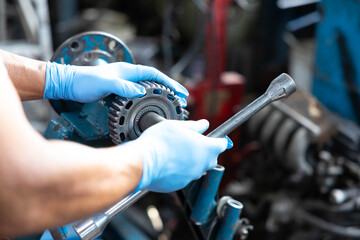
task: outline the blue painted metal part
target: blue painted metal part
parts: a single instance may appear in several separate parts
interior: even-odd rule
[[[183,190],[184,193],[186,194],[187,202],[191,208],[191,210],[194,204],[195,204],[198,193],[201,186],[202,180],[202,179],[198,180],[193,181],[186,186]]]
[[[243,205],[238,201],[233,199],[229,199],[224,207],[224,215],[220,222],[220,226],[216,237],[216,240],[232,240],[234,235],[237,228],[237,223],[238,221],[243,208]]]
[[[108,63],[119,61],[123,61],[133,63],[134,61],[133,57],[131,53],[125,44],[119,39],[112,35],[102,32],[98,32],[94,31],[79,34],[74,36],[68,40],[63,43],[55,52],[53,58],[50,60],[62,64],[85,65],[98,65],[99,58],[100,59]],[[93,56],[97,56],[94,59]]]
[[[109,110],[108,106],[113,100],[114,96],[111,95],[106,98],[92,103],[82,104],[70,101],[51,101],[52,106],[61,116],[51,120],[43,136],[48,139],[61,139],[74,141],[94,146],[103,146],[112,145],[108,135],[107,118]],[[88,32],[74,36],[62,44],[55,53],[51,61],[64,64],[81,65],[99,65],[119,61],[123,61],[133,63],[134,61],[132,56],[126,45],[120,40],[110,34],[99,32]],[[71,239],[68,235],[68,228],[65,226],[56,228],[50,230],[52,237],[56,240]]]
[[[359,107],[360,79],[360,11],[360,1],[356,0],[323,0],[320,5],[323,10],[323,20],[318,24],[316,35],[317,44],[315,73],[313,87],[313,93],[327,108],[351,120],[360,122],[359,118],[360,114],[356,114],[356,111],[360,111]]]
[[[96,102],[83,104],[70,101],[63,101],[61,100],[51,101],[52,106],[60,115],[60,117],[51,121],[44,135],[48,139],[59,139],[70,140],[94,146],[104,146],[111,145],[110,140],[108,142],[94,143],[94,141],[101,141],[105,139],[109,139],[108,135],[107,118],[109,110],[108,106],[113,100],[114,96],[111,95],[106,98]],[[133,63],[135,62],[127,46],[120,40],[113,35],[102,32],[88,32],[76,35],[63,43],[56,51],[51,61],[64,64],[83,65],[96,65],[105,64],[118,61],[123,61]]]
[[[217,193],[225,168],[219,165],[217,167],[207,172],[205,176],[203,177],[201,185],[194,204],[190,218],[195,224],[200,225],[205,224],[209,218],[214,212],[216,205],[215,197]]]
[[[134,63],[135,61],[128,47],[118,38],[110,34],[102,32],[93,31],[79,34],[72,37],[63,43],[55,52],[51,60],[51,61],[63,64],[67,64],[85,66],[92,66],[101,65],[114,62],[123,62]],[[76,111],[80,111],[84,104],[71,101],[57,100],[51,100],[50,102],[54,109],[58,113]]]
[[[69,122],[79,136],[86,141],[90,141],[103,139],[108,137],[107,116],[108,116],[109,108],[106,106],[104,101],[101,100],[96,102],[85,104],[80,112],[65,112],[61,114],[65,120]]]
[[[73,140],[74,138],[74,129],[72,125],[67,121],[63,118],[57,118],[51,120],[43,136],[47,139],[56,139]]]
[[[69,234],[69,232],[67,226],[62,226],[64,227],[60,227],[53,229],[50,230],[50,233],[53,238],[53,239],[60,240],[62,239],[63,240],[68,238]]]

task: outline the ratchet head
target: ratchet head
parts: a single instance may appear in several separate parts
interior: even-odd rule
[[[270,98],[273,101],[280,99],[285,98],[289,96],[296,91],[296,85],[294,81],[288,74],[283,73],[280,75],[271,82],[267,90],[266,89],[266,93]]]

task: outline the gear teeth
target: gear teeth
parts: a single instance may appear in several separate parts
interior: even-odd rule
[[[118,145],[125,141],[129,140],[128,133],[129,129],[121,123],[120,125],[121,118],[125,118],[125,122],[130,118],[126,115],[130,113],[124,107],[131,101],[139,101],[136,99],[129,99],[119,96],[115,96],[114,100],[109,108],[108,119],[109,135],[115,145]],[[182,116],[184,120],[187,119],[188,113],[186,110],[181,108],[180,100],[179,99],[172,90],[165,86],[156,82],[150,81],[137,82],[146,89],[150,96],[154,94],[153,90],[160,89],[162,92],[160,97],[168,100],[176,110],[179,106],[182,110],[180,114],[178,111],[175,118],[180,120]],[[145,100],[146,96],[143,96],[144,100]],[[168,96],[171,95],[171,97]]]
[[[114,102],[120,106],[124,106],[123,100],[122,100],[119,98],[115,98]]]
[[[108,115],[108,116],[112,122],[115,122],[119,120],[117,119],[119,119],[117,115],[114,115],[116,114],[112,111],[110,111]]]
[[[108,119],[109,135],[115,145],[119,145],[121,142],[121,140],[119,136],[119,130],[120,130],[118,126],[119,120],[119,114],[125,105],[125,101],[127,101],[127,99],[119,96],[116,96],[112,104],[109,109]]]
[[[189,111],[188,111],[185,109],[183,109],[183,111],[184,119],[182,120],[187,120],[189,117],[189,113],[190,115]]]
[[[142,82],[139,84],[146,88],[150,88],[151,86],[151,85],[149,81],[146,81]]]
[[[121,106],[115,103],[113,103],[113,104],[110,108],[110,110],[116,112],[116,111],[120,111],[121,110]]]

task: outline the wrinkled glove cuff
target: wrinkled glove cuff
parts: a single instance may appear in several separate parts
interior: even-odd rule
[[[142,142],[140,142],[138,138],[137,140],[127,142],[121,145],[125,145],[132,150],[129,152],[140,152],[140,154],[142,162],[142,176],[134,192],[136,192],[143,189],[147,189],[147,187],[151,184],[153,180],[152,177],[154,174],[152,171],[154,168],[155,163],[152,156],[153,156],[151,147],[146,143]]]
[[[147,151],[143,151],[142,154],[142,160],[143,168],[142,177],[136,189],[136,191],[143,189],[145,189],[150,185],[152,180],[151,177],[152,176],[151,169],[153,169],[154,166],[153,165],[154,161],[151,159],[150,155]]]
[[[46,67],[46,76],[44,92],[43,99],[52,99],[57,100],[61,99],[68,100],[75,100],[72,88],[74,75],[76,75],[75,66],[59,64],[52,62],[47,62]]]

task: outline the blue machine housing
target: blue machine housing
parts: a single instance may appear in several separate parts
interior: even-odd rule
[[[313,93],[326,107],[342,116],[358,123],[360,122],[360,44],[360,2],[357,0],[323,0],[320,5],[323,13],[323,19],[318,25],[316,34],[317,44],[315,72],[313,87]]]
[[[56,112],[61,115],[57,118],[51,120],[47,129],[43,136],[48,139],[59,139],[70,140],[93,146],[108,146],[113,145],[108,135],[107,118],[109,111],[109,107],[114,99],[115,95],[112,95],[95,102],[83,104],[71,101],[56,100],[52,100],[51,103]],[[126,45],[120,40],[114,36],[103,32],[86,32],[74,36],[62,44],[56,51],[51,60],[61,64],[84,65],[91,66],[105,64],[120,61],[134,63],[133,57]]]

